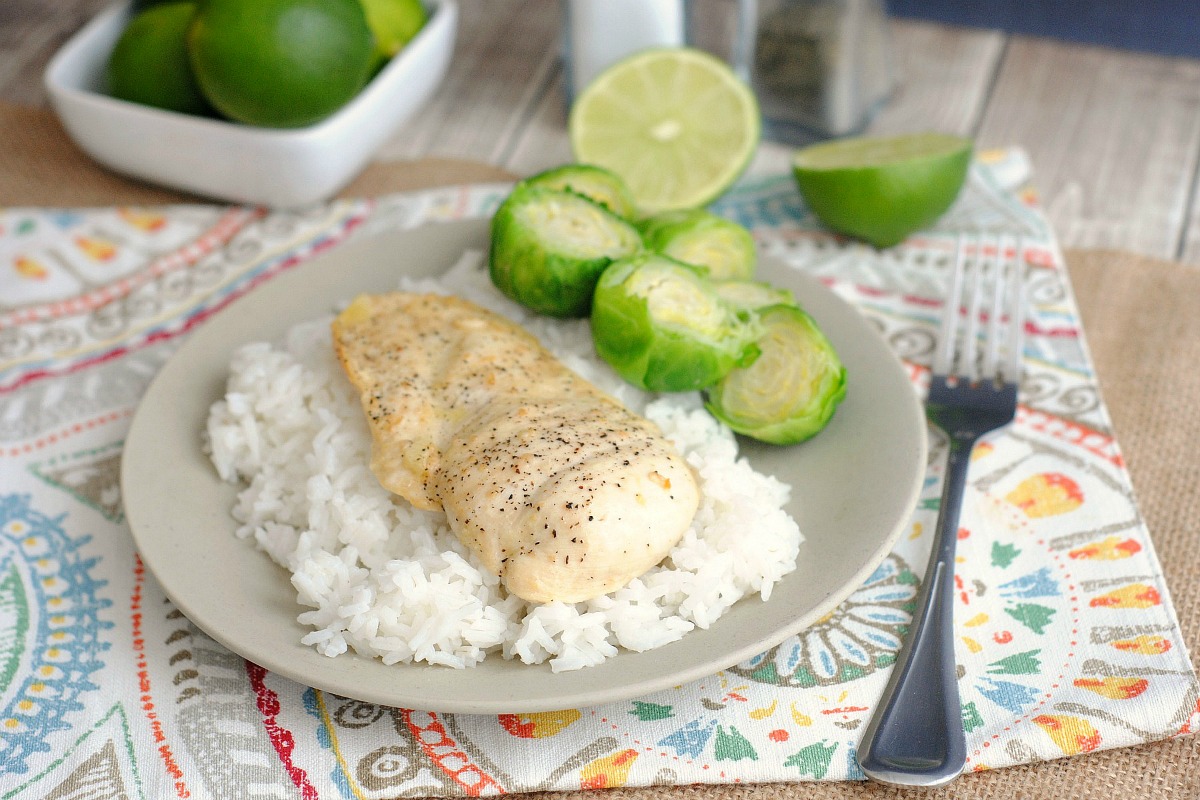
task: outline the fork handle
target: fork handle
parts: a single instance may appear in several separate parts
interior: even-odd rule
[[[857,754],[859,766],[869,778],[896,785],[935,787],[949,782],[961,773],[967,759],[954,653],[953,609],[955,593],[954,573],[958,523],[966,482],[968,464],[975,437],[951,436],[946,475],[930,560],[918,597],[912,624],[874,716],[866,730]]]

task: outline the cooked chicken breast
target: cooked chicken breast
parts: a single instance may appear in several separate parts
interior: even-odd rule
[[[334,348],[349,378],[358,389],[373,439],[371,468],[383,486],[423,509],[445,509],[454,532],[515,595],[532,602],[578,602],[615,590],[660,562],[689,526],[698,507],[699,493],[692,471],[653,423],[635,414],[561,364],[528,332],[506,319],[460,298],[399,292],[358,297],[333,323]]]

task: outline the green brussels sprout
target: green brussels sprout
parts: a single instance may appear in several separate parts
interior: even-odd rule
[[[792,444],[811,438],[828,423],[846,393],[846,371],[833,347],[809,315],[795,305],[776,305],[762,310],[759,314],[761,333],[756,342],[761,354],[752,364],[732,370],[718,383],[707,390],[706,407],[736,432],[773,444]]]
[[[631,192],[622,178],[609,170],[598,166],[586,164],[568,164],[539,173],[524,180],[523,184],[574,192],[603,205],[617,215],[631,220],[636,215],[636,205]]]
[[[756,253],[754,240],[748,230],[737,223],[703,209],[696,208],[664,212],[638,222],[647,249],[669,256],[677,260],[704,268],[713,279],[749,279],[753,277],[756,265]]]
[[[717,296],[715,289],[699,268],[656,254],[645,253],[614,262],[603,274],[596,286],[591,315],[592,334],[596,350],[625,380],[647,390],[668,392],[697,390],[715,382],[736,366],[748,363],[757,353],[754,342],[759,329],[750,315],[740,315]]]
[[[492,219],[489,270],[492,281],[504,294],[539,313],[557,317],[582,317],[588,314],[595,285],[601,273],[615,259],[642,251],[641,238],[633,225],[602,206],[574,193],[538,187],[518,185],[500,207]]]
[[[788,289],[776,287],[766,282],[743,280],[720,280],[713,283],[719,296],[737,310],[751,312],[773,305],[797,305],[794,295]]]

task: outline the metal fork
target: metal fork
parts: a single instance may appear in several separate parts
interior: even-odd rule
[[[972,245],[960,235],[948,299],[943,310],[926,405],[928,419],[950,438],[947,468],[930,560],[919,594],[912,624],[874,717],[867,728],[857,754],[858,764],[867,777],[890,784],[931,787],[947,784],[961,773],[967,757],[957,682],[953,624],[955,550],[959,520],[971,451],[981,436],[1009,424],[1015,417],[1022,352],[1022,299],[1024,248],[1017,239],[1011,261],[1003,238],[997,239],[991,252],[979,242]],[[986,328],[980,341],[980,318],[986,309]],[[960,317],[965,321],[965,329],[959,337]]]

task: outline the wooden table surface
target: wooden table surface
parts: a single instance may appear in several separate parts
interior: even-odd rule
[[[931,129],[974,136],[980,148],[1019,145],[1030,154],[1041,199],[1064,248],[1113,248],[1200,265],[1200,60],[1173,58],[906,20],[892,21],[892,41],[901,76],[901,87],[868,129],[879,134]],[[382,150],[381,159],[412,159],[429,156],[480,160],[522,175],[569,160],[560,58],[560,5],[558,0],[460,0],[460,24],[454,62],[436,98]],[[0,101],[37,106],[47,103],[40,76],[56,47],[112,0],[6,0],[0,4]],[[789,148],[765,142],[751,169],[765,173],[786,169]]]

